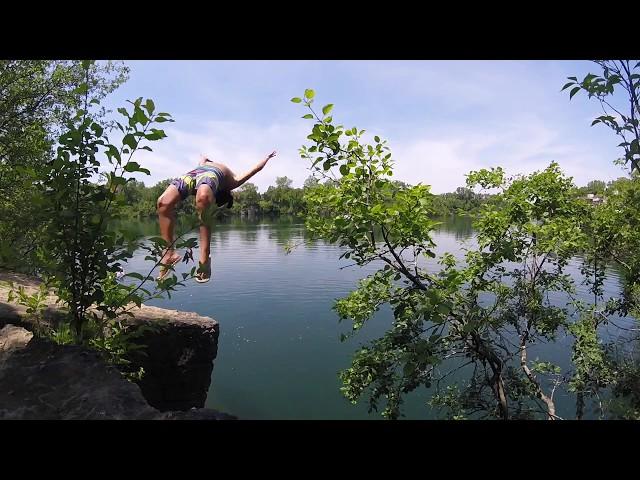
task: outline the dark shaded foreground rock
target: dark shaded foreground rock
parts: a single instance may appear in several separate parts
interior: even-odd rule
[[[152,327],[135,341],[145,346],[144,354],[134,353],[130,357],[134,368],[143,367],[145,372],[143,378],[138,383],[149,404],[162,411],[169,410],[188,410],[193,407],[200,408],[204,407],[212,376],[214,361],[216,357],[219,332],[219,325],[215,320],[189,312],[183,312],[146,306],[133,311],[135,318],[125,320],[129,325]]]
[[[61,346],[47,340],[30,337],[30,331],[8,324],[0,330],[0,419],[74,420],[115,419],[138,419],[143,420],[166,419],[218,420],[236,418],[229,415],[208,409],[195,409],[185,412],[161,412],[148,404],[138,386],[124,379],[117,369],[106,364],[99,354],[80,346]]]

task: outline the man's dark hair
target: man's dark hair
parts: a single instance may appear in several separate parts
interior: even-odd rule
[[[216,195],[216,203],[218,207],[222,207],[226,204],[229,209],[233,207],[233,197],[232,193],[228,190],[220,190]]]

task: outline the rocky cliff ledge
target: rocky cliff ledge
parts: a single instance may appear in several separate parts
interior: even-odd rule
[[[215,320],[192,313],[143,306],[132,311],[135,316],[126,322],[135,327],[152,326],[137,341],[147,346],[145,355],[131,357],[133,368],[143,367],[146,373],[138,385],[125,380],[115,367],[110,366],[95,352],[80,346],[64,346],[39,338],[34,338],[30,330],[32,326],[23,306],[7,303],[8,289],[5,284],[0,287],[0,418],[13,419],[226,419],[234,417],[203,407],[210,384],[214,360],[216,356],[219,326]],[[0,272],[0,281],[11,281],[31,291],[36,291],[38,280],[17,274]],[[45,315],[46,322],[54,322],[61,314],[54,297],[50,297]]]
[[[194,407],[203,408],[211,380],[214,363],[217,353],[219,326],[215,320],[192,313],[144,306],[133,310],[135,317],[125,320],[128,324],[136,326],[144,325],[153,327],[135,341],[147,347],[143,351],[147,355],[137,355],[130,358],[135,369],[143,366],[145,373],[142,379],[138,384],[149,404],[160,410],[187,410]]]

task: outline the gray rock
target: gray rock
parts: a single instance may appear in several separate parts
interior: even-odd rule
[[[44,339],[30,338],[30,331],[10,325],[0,330],[0,406],[0,419],[77,420],[117,419],[124,420],[142,419],[209,420],[232,419],[236,417],[208,409],[195,409],[184,412],[161,412],[148,404],[138,386],[126,380],[117,369],[106,364],[98,353],[79,346],[59,345]]]
[[[28,293],[37,292],[40,280],[21,274],[0,270],[0,364],[0,382],[7,386],[0,394],[0,419],[14,414],[26,418],[88,418],[135,418],[194,419],[235,418],[209,410],[202,410],[210,386],[219,333],[219,325],[214,319],[189,312],[183,312],[142,305],[131,310],[134,317],[124,316],[121,321],[134,328],[143,328],[143,333],[134,341],[145,346],[141,353],[132,353],[128,359],[132,362],[127,371],[138,371],[141,366],[146,373],[137,385],[125,380],[114,367],[108,367],[95,352],[75,346],[61,346],[39,339],[32,339],[33,320],[26,313],[26,307],[7,302],[8,282],[24,286]],[[54,295],[49,295],[46,300],[46,307],[41,323],[55,325],[65,314]],[[30,378],[27,390],[20,390],[19,379],[21,375]],[[38,368],[52,372],[50,379],[40,377]],[[26,403],[12,402],[8,391]],[[92,409],[80,408],[77,403],[93,405]],[[72,396],[61,393],[60,389],[74,391]],[[140,402],[152,409],[145,412]]]
[[[145,373],[139,384],[148,403],[161,411],[174,410],[188,410],[194,407],[200,408],[204,406],[211,380],[219,333],[219,323],[209,317],[205,317],[192,313],[144,306],[134,311],[135,318],[127,319],[126,323],[135,327],[145,326],[150,328],[135,342],[145,346],[144,354],[134,353],[129,358],[134,369],[144,368]]]
[[[11,352],[24,348],[32,338],[33,334],[23,328],[8,324],[3,327],[0,331],[0,363],[11,354]]]

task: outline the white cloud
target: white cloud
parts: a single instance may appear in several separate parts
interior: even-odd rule
[[[553,161],[557,161],[565,174],[573,177],[576,185],[583,185],[595,178],[607,180],[620,176],[622,172],[610,164],[615,155],[614,150],[597,151],[587,144],[567,142],[561,132],[541,120],[530,116],[524,115],[490,131],[482,127],[453,129],[450,134],[432,133],[414,133],[411,138],[405,137],[402,142],[390,142],[395,162],[394,178],[413,184],[420,182],[431,185],[434,193],[450,192],[465,184],[465,175],[472,170],[502,166],[508,175],[529,173],[546,168]],[[593,169],[594,164],[602,168]]]
[[[464,185],[465,181],[464,174],[473,169],[483,168],[478,159],[478,147],[463,141],[451,138],[452,139],[418,139],[391,148],[395,162],[394,173],[394,178],[412,184],[423,183],[431,186],[431,192],[440,193],[452,191],[459,186]]]

